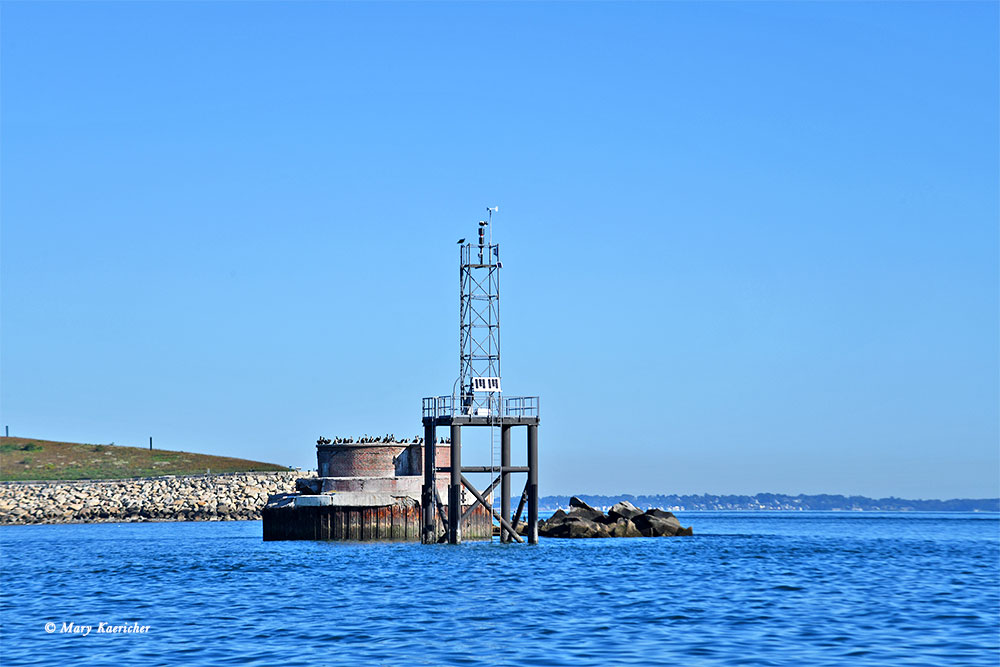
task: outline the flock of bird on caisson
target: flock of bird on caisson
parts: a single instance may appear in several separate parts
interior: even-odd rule
[[[366,434],[356,440],[354,437],[336,437],[332,439],[321,436],[317,441],[317,445],[342,444],[364,444],[385,443],[408,444],[423,444],[425,438],[416,436],[411,439],[397,439],[394,434],[387,434],[381,437],[373,437]],[[450,444],[450,438],[446,437],[439,437],[436,444]]]

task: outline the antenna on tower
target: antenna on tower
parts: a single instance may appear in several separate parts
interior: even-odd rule
[[[489,226],[489,242],[491,247],[493,246],[492,237],[492,215],[499,212],[499,205],[492,207],[487,207],[488,217],[487,225]]]

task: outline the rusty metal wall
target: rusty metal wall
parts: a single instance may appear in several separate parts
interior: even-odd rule
[[[398,504],[384,507],[362,507],[328,506],[267,508],[262,511],[263,525],[263,537],[265,541],[295,540],[404,541],[420,541],[421,513],[419,504]],[[493,533],[492,518],[482,506],[478,506],[463,523],[462,532],[464,540],[490,540]],[[439,518],[438,522],[439,533],[444,533],[445,527]],[[443,511],[446,519],[448,509],[444,506]]]

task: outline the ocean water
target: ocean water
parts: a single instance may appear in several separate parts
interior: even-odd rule
[[[0,532],[0,664],[177,665],[763,665],[998,665],[1000,658],[1000,518],[994,514],[729,513],[682,513],[679,518],[697,532],[692,538],[543,541],[539,546],[469,543],[455,548],[446,545],[262,542],[260,522],[122,524],[3,527]],[[145,633],[97,633],[98,624],[147,626]],[[93,627],[89,635],[61,631],[66,623]]]

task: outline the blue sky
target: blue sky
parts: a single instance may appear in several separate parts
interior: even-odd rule
[[[421,396],[449,393],[458,368],[456,239],[472,235],[487,206],[500,205],[494,232],[503,252],[503,366],[506,393],[542,395],[542,493],[852,493],[914,497],[996,496],[1000,492],[998,318],[998,5],[994,3],[405,3],[2,3],[1,54],[2,421],[13,434],[76,441],[159,446],[312,467],[318,435],[417,434]],[[469,465],[485,445],[472,442]]]

